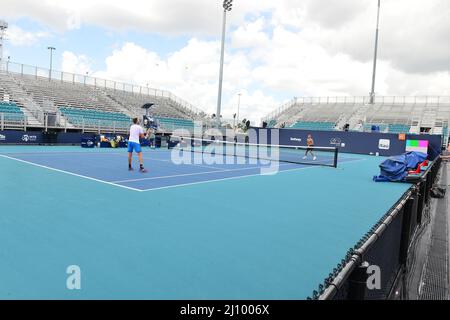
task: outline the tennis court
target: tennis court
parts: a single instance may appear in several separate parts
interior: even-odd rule
[[[358,240],[388,211],[411,185],[372,183],[372,175],[376,174],[382,158],[359,155],[340,154],[338,168],[279,162],[279,173],[261,176],[261,169],[268,165],[259,161],[251,164],[173,164],[170,150],[144,150],[144,160],[149,172],[145,174],[127,171],[126,151],[106,149],[83,150],[78,147],[6,147],[0,147],[0,196],[1,200],[0,229],[0,299],[93,299],[304,299],[310,295]],[[72,264],[81,268],[82,290],[71,291],[66,288],[66,270]]]

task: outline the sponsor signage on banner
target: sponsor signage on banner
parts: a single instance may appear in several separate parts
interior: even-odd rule
[[[4,141],[2,142],[6,141],[6,136],[2,134],[0,134],[0,141]]]
[[[371,155],[378,154],[381,156],[387,156],[398,155],[404,153],[406,148],[406,143],[402,138],[409,140],[424,140],[428,141],[430,156],[433,160],[438,155],[442,145],[442,136],[438,135],[422,135],[406,134],[405,137],[401,137],[397,134],[383,133],[353,132],[325,131],[320,131],[296,129],[271,129],[279,131],[279,144],[284,145],[305,145],[307,137],[310,133],[314,140],[315,146],[332,147],[338,147],[340,152]]]
[[[390,145],[391,141],[388,139],[380,139],[379,142],[379,149],[382,150],[390,150]]]
[[[342,139],[338,137],[334,138],[333,137],[330,141],[330,145],[336,147],[345,148],[346,145],[343,141],[342,143]]]
[[[36,142],[37,140],[37,136],[35,135],[30,135],[26,134],[22,136],[22,141],[26,143],[31,142]]]

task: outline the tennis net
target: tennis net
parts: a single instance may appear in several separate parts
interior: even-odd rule
[[[176,149],[185,152],[201,153],[206,154],[251,158],[260,160],[275,161],[299,164],[335,167],[336,169],[338,162],[338,147],[296,146],[259,144],[240,142],[234,142],[219,140],[212,140],[188,137],[171,136],[168,142],[168,149]]]

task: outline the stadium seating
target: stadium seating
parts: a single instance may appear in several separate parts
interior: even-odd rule
[[[141,108],[144,104],[153,103],[154,107],[150,108],[150,116],[155,117],[194,120],[201,120],[205,118],[206,114],[178,98],[167,92],[150,90],[147,94],[124,91],[131,86],[120,86],[116,89],[92,83],[83,83],[83,76],[75,75],[64,81],[60,79],[49,79],[39,75],[0,72],[0,100],[3,96],[15,101],[22,110],[29,124],[35,127],[45,127],[45,114],[56,115],[57,122],[56,126],[72,129],[89,126],[98,129],[98,125],[109,129],[112,122],[122,123],[121,119],[108,117],[104,118],[98,115],[103,113],[112,114],[116,113],[126,116],[127,120],[122,122],[129,124],[129,119],[135,117],[141,117],[147,112]],[[81,115],[65,108],[81,110]],[[98,111],[98,113],[87,114],[86,110]],[[85,122],[79,121],[83,116],[86,120]]]
[[[388,128],[389,133],[409,133],[411,127],[409,125],[397,124],[390,124],[389,123]]]
[[[4,120],[10,122],[21,121],[24,119],[24,115],[21,109],[14,103],[1,101],[0,104],[0,114],[3,114]]]
[[[388,132],[388,128],[389,128],[387,124],[373,123],[365,123],[363,126],[363,131],[366,132],[372,132],[372,129],[374,126],[379,128],[379,131],[384,133]]]
[[[170,131],[176,130],[179,129],[183,129],[187,130],[191,132],[194,130],[194,122],[191,120],[172,118],[164,118],[158,117],[160,118],[155,118],[158,122],[160,126],[163,130]]]
[[[449,130],[448,126],[444,126],[443,131],[443,145],[446,149],[448,141],[449,137]]]
[[[270,120],[267,126],[269,128],[275,128],[275,127],[277,123],[277,121],[275,120]]]
[[[440,123],[450,121],[450,97],[377,97],[373,104],[369,103],[369,97],[324,97],[306,98],[295,98],[290,102],[283,105],[265,117],[262,121],[276,121],[276,127],[284,126],[294,128],[301,128],[323,130],[334,130],[328,126],[312,125],[308,122],[335,123],[335,130],[343,130],[345,126],[349,125],[348,131],[363,131],[370,132],[373,125],[378,125],[382,132],[402,133],[419,132],[421,127],[428,127],[433,128],[438,127]]]
[[[335,127],[335,123],[329,122],[297,122],[289,128],[296,129],[312,130],[325,131],[333,131]]]
[[[120,128],[125,128],[129,126],[132,120],[127,116],[121,113],[105,112],[94,110],[75,108],[61,107],[59,109],[62,115],[64,115],[72,124],[83,127],[97,127],[99,126],[113,128],[113,127]]]

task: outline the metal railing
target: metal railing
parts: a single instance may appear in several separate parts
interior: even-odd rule
[[[0,113],[0,131],[2,131],[8,129],[15,129],[22,130],[26,131],[27,127],[27,119],[26,115],[22,114],[6,113]]]
[[[323,285],[319,285],[319,290],[313,292],[313,299],[328,300],[370,300],[407,298],[407,292],[398,288],[405,288],[408,274],[408,262],[410,258],[413,242],[418,234],[417,230],[424,227],[427,222],[425,217],[430,209],[431,196],[430,191],[436,180],[441,167],[442,159],[438,156],[421,176],[410,181],[413,185],[402,197],[386,214],[354,247],[350,249],[346,256],[325,281]],[[368,276],[367,269],[369,265],[380,267],[381,274],[381,287],[369,290],[367,283]]]
[[[357,104],[366,105],[370,103],[370,96],[337,96],[335,97],[297,97],[277,108],[262,119],[265,121],[274,120],[280,116],[284,112],[291,107],[297,105],[315,105],[313,104],[330,105],[342,104],[351,105]],[[434,105],[438,106],[443,105],[450,105],[450,96],[376,96],[373,104],[380,105],[402,106],[409,104],[413,105],[418,104],[426,106],[429,105]]]

